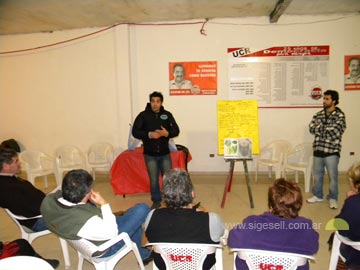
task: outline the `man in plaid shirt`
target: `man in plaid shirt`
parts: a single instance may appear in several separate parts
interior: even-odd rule
[[[324,172],[326,167],[330,180],[329,193],[326,198],[328,201],[331,209],[337,209],[338,189],[338,165],[340,156],[342,135],[346,128],[346,124],[345,115],[340,108],[336,107],[339,102],[339,96],[337,91],[333,90],[328,90],[324,92],[323,101],[323,109],[314,115],[309,125],[309,132],[315,136],[313,144],[314,155],[313,164],[313,170],[315,182],[312,192],[314,196],[306,200],[308,203],[323,202],[323,190]]]

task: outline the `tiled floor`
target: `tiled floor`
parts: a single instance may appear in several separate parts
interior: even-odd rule
[[[250,173],[252,191],[254,200],[254,209],[250,208],[249,199],[244,177],[240,172],[235,174],[231,191],[227,196],[226,203],[224,209],[220,208],[226,177],[225,173],[215,173],[210,174],[190,173],[195,187],[196,201],[200,201],[203,206],[210,211],[217,212],[223,219],[229,229],[234,225],[239,223],[247,216],[251,214],[259,214],[267,210],[267,189],[271,182],[265,175],[261,175],[258,182],[254,182],[252,175]],[[328,268],[330,253],[328,250],[327,241],[331,231],[324,230],[326,223],[337,214],[340,210],[331,210],[326,202],[319,203],[310,205],[305,202],[301,211],[301,215],[312,219],[316,226],[317,230],[320,234],[320,249],[316,256],[316,261],[311,263],[311,269],[316,270],[323,270]],[[139,202],[144,202],[150,204],[149,194],[144,194],[128,195],[124,198],[120,195],[115,196],[109,183],[109,176],[105,174],[98,174],[94,186],[111,204],[113,211],[124,210]],[[34,248],[42,255],[47,258],[56,258],[60,260],[59,270],[65,268],[58,238],[54,235],[49,235],[35,240],[33,243]],[[10,219],[3,210],[0,210],[0,241],[7,241],[19,238],[20,234],[16,226]],[[127,270],[138,269],[135,259],[132,255],[129,255],[119,262],[116,269]],[[347,176],[343,173],[340,177],[339,184],[340,190],[339,207],[341,207],[348,187]],[[233,261],[227,247],[223,250],[224,270],[231,270]],[[77,257],[75,251],[69,247],[71,263],[70,270],[77,270]],[[49,188],[45,189],[43,185],[43,181],[39,179],[36,183],[36,186],[47,192],[51,191],[55,186],[55,180],[49,179]],[[83,269],[86,270],[95,268],[90,264],[85,261]],[[147,265],[146,269],[152,269],[151,265]],[[303,181],[300,177],[300,183],[303,188]],[[311,195],[304,193],[304,197],[306,198]]]

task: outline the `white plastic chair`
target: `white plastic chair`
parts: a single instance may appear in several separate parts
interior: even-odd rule
[[[177,243],[148,243],[147,246],[153,246],[153,249],[155,252],[160,254],[166,265],[167,270],[179,269],[180,270],[184,269],[189,270],[202,270],[202,266],[205,259],[208,254],[215,253],[216,261],[215,265],[212,268],[212,270],[223,270],[223,264],[222,251],[223,245],[211,244]],[[158,270],[154,262],[153,264],[153,270]]]
[[[255,179],[257,182],[259,166],[268,166],[268,174],[270,180],[272,177],[272,168],[275,167],[275,175],[276,179],[280,178],[282,174],[285,155],[291,149],[291,145],[288,141],[284,140],[276,140],[271,142],[267,145],[261,149],[260,154],[258,157],[256,164],[256,172]]]
[[[21,234],[21,238],[25,239],[31,244],[36,238],[47,235],[51,234],[50,230],[45,230],[37,232],[33,231],[29,228],[20,224],[18,220],[26,220],[35,218],[39,218],[43,217],[40,215],[33,217],[26,217],[13,214],[9,209],[4,208],[5,212],[9,215],[9,217],[13,220],[20,230]],[[62,249],[65,265],[66,267],[70,267],[70,260],[68,250],[67,243],[60,238],[60,244]]]
[[[298,266],[306,264],[308,260],[316,260],[313,256],[301,254],[281,252],[260,250],[250,249],[239,249],[235,248],[229,250],[234,253],[234,270],[236,270],[236,266],[235,261],[237,256],[243,260],[245,260],[250,270],[274,269],[289,270],[296,270]]]
[[[309,192],[310,188],[310,182],[312,173],[313,159],[313,149],[311,143],[303,143],[294,147],[291,151],[287,153],[284,162],[283,175],[286,179],[286,171],[291,170],[295,171],[295,179],[298,184],[298,173],[299,171],[304,173],[304,180],[305,192]]]
[[[350,246],[355,249],[360,251],[360,241],[358,242],[353,241],[348,238],[341,235],[336,230],[334,237],[332,247],[331,255],[330,259],[329,270],[336,270],[336,269],[338,262],[339,256],[342,260],[342,261],[346,262],[346,260],[340,253],[340,246],[342,242],[346,245]]]
[[[111,168],[114,158],[114,150],[113,146],[109,143],[103,142],[99,143],[95,143],[91,145],[88,151],[87,156],[87,163],[89,171],[91,171],[94,179],[95,179],[95,176],[96,170],[100,170],[109,172]]]
[[[86,170],[86,160],[85,156],[81,150],[74,146],[69,145],[65,145],[60,147],[55,151],[55,159],[56,169],[58,176],[59,179],[62,179],[63,177],[64,172],[76,169],[82,169]]]
[[[31,256],[15,256],[6,258],[0,260],[0,270],[17,270],[21,269],[32,270],[54,270],[54,269],[49,263],[42,259],[37,257]]]
[[[94,265],[97,270],[113,270],[118,261],[130,252],[133,252],[139,265],[139,269],[144,270],[145,268],[142,261],[140,254],[136,245],[130,238],[127,233],[123,232],[116,237],[107,241],[101,245],[97,246],[91,242],[85,239],[73,240],[65,239],[77,251],[78,257],[78,270],[82,270],[83,264],[84,259],[85,259]],[[101,258],[100,256],[110,247],[122,240],[124,242],[124,246],[115,254],[109,257]]]
[[[19,158],[20,162],[24,165],[28,180],[34,185],[36,177],[44,176],[45,180],[45,186],[47,189],[48,185],[47,176],[53,174],[54,174],[56,181],[57,185],[59,185],[60,181],[57,176],[55,167],[54,166],[54,158],[40,151],[32,150],[25,150],[19,154]]]

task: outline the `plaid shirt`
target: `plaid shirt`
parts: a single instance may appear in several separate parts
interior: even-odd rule
[[[341,147],[341,143],[342,135],[346,128],[345,114],[338,107],[328,116],[326,116],[325,110],[321,110],[314,115],[309,125],[309,130],[311,134],[315,135],[313,146],[313,150],[317,152],[321,152],[325,154],[325,155],[338,154],[340,155]],[[318,121],[321,123],[317,125]]]

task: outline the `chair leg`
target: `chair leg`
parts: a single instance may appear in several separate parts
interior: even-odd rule
[[[70,269],[70,261],[68,247],[66,240],[65,240],[61,238],[59,238],[61,247],[62,249],[64,260],[65,265],[65,269]]]
[[[258,163],[256,163],[256,167],[255,176],[255,182],[257,182],[258,178]]]
[[[223,270],[223,264],[222,249],[218,248],[217,248],[215,252],[216,260],[216,262],[213,268],[216,270]]]
[[[31,175],[28,175],[28,181],[32,183],[31,184],[35,186],[35,177]]]
[[[132,250],[136,258],[141,270],[145,270],[145,267],[143,263],[138,249],[135,243],[133,243]]]
[[[56,185],[59,186],[61,184],[62,180],[59,175],[59,174],[55,172],[54,175],[56,181]]]
[[[78,270],[82,270],[83,266],[83,263],[84,259],[82,255],[78,252],[77,251],[78,255]]]
[[[305,186],[305,192],[309,192],[310,190],[311,173],[311,170],[306,170],[304,176],[305,180],[304,178]]]
[[[340,241],[336,235],[336,233],[335,232],[332,248],[331,255],[330,259],[329,270],[336,270],[337,265],[340,253],[340,250],[339,252],[341,242]]]
[[[48,180],[47,176],[48,175],[44,176],[45,186],[45,188],[48,188]]]
[[[298,177],[299,179],[298,175],[299,177],[298,171],[295,171],[295,179],[296,183],[299,183],[299,180]],[[305,175],[304,174],[304,176],[305,176]]]

